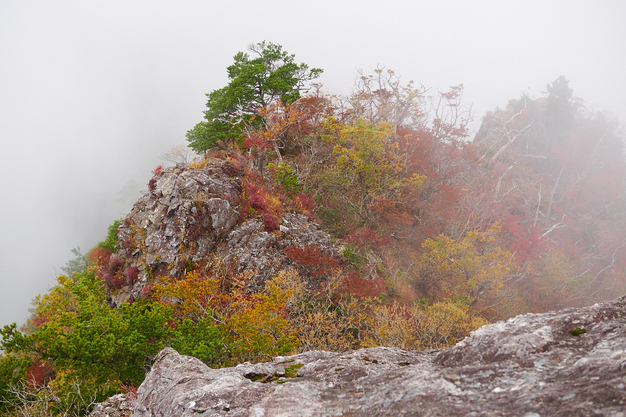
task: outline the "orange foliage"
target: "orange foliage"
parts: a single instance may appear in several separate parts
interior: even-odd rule
[[[88,256],[88,260],[91,264],[99,267],[103,267],[109,264],[111,253],[108,249],[98,247],[91,251]]]
[[[197,271],[190,271],[181,279],[155,285],[153,298],[172,305],[177,316],[181,318],[191,318],[196,322],[201,319],[210,317],[222,333],[225,340],[229,343],[230,359],[231,363],[239,363],[248,360],[259,360],[291,352],[297,345],[297,341],[285,318],[285,303],[289,295],[276,281],[268,281],[265,293],[251,294],[244,291],[245,277],[240,277],[233,282],[227,292],[222,280],[216,277],[203,275]]]

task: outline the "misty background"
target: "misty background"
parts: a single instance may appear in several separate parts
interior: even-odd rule
[[[280,44],[299,61],[325,70],[321,78],[325,92],[349,94],[359,68],[368,73],[379,65],[395,70],[405,83],[412,80],[428,88],[431,95],[460,83],[465,84],[464,103],[473,107],[475,133],[485,112],[525,93],[537,97],[561,74],[569,80],[575,96],[583,98],[591,111],[607,110],[620,118],[622,124],[626,119],[626,24],[626,1],[604,1],[442,1],[257,1],[40,1],[0,0],[0,325],[25,322],[32,299],[55,285],[60,269],[73,256],[70,249],[79,246],[84,254],[105,237],[108,225],[127,214],[152,175],[150,171],[163,162],[158,157],[177,145],[186,144],[185,133],[202,119],[207,93],[227,85],[226,69],[238,51],[245,51],[250,43],[265,40]]]

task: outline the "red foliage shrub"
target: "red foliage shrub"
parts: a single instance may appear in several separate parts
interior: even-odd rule
[[[158,165],[152,172],[153,172],[153,176],[150,180],[148,184],[149,190],[150,191],[152,192],[155,188],[158,177],[162,174],[162,165]]]
[[[303,267],[313,276],[331,273],[339,268],[340,264],[339,260],[323,253],[318,246],[312,245],[302,248],[295,246],[291,246],[285,249],[285,254],[290,260]]]
[[[109,264],[110,260],[111,254],[107,249],[98,247],[89,253],[88,258],[90,264],[95,265],[99,267],[103,267]]]
[[[244,181],[244,190],[245,196],[250,207],[265,214],[267,206],[265,190],[259,186],[256,185],[248,181]]]
[[[126,270],[126,274],[127,282],[128,285],[132,285],[136,280],[138,276],[138,269],[137,267],[133,267]]]
[[[100,278],[104,280],[105,284],[108,288],[115,289],[121,288],[128,283],[129,285],[136,280],[138,272],[135,268],[131,268],[124,273],[120,272],[123,262],[120,258],[113,256],[106,248],[96,248],[87,256],[90,263],[96,266],[96,275]]]
[[[154,291],[154,287],[151,285],[147,285],[143,287],[141,293],[141,298],[145,299],[150,298],[152,294]]]
[[[39,360],[37,360],[28,367],[26,372],[27,381],[29,389],[35,389],[43,386],[49,382],[54,379],[55,372],[51,364],[47,362],[42,362]]]
[[[242,143],[245,148],[253,149],[257,152],[262,151],[271,147],[271,143],[265,138],[258,134],[252,134],[243,138]]]
[[[315,206],[315,202],[311,195],[307,193],[303,192],[302,193],[296,194],[293,199],[296,205],[301,212],[308,217],[312,217],[312,211]]]
[[[265,212],[267,209],[267,205],[263,197],[263,195],[257,194],[256,194],[252,196],[251,197],[249,201],[251,207],[258,211]]]
[[[151,190],[151,193],[154,189],[155,188],[157,179],[153,177],[153,178],[149,180],[148,187],[150,192]]]
[[[362,278],[358,271],[352,270],[354,271],[349,272],[343,282],[343,290],[352,295],[363,297],[377,297],[381,294],[386,293],[386,288],[383,279],[379,276],[375,276],[375,278],[371,280]]]
[[[110,272],[114,274],[119,270],[123,263],[121,259],[115,256],[111,257],[110,262],[107,267],[107,271]]]
[[[38,328],[39,327],[48,321],[48,319],[46,315],[42,315],[44,316],[36,316],[31,319],[28,320],[28,324],[29,324],[34,327]]]
[[[121,388],[124,392],[126,399],[128,402],[130,407],[132,407],[134,403],[137,399],[137,391],[138,387],[136,387],[130,384],[122,384]]]
[[[360,247],[360,248],[373,247],[377,248],[389,244],[392,240],[389,238],[381,235],[377,232],[368,227],[364,228],[357,229],[349,232],[345,239],[348,243],[352,243]]]
[[[272,232],[278,229],[279,225],[278,222],[278,218],[274,215],[270,213],[265,213],[263,216],[264,225],[266,231],[271,233]]]
[[[536,258],[543,245],[541,239],[539,231],[530,225],[523,225],[519,218],[516,216],[505,213],[502,225],[503,229],[509,233],[507,245],[515,255],[517,259],[523,261]]]
[[[118,275],[109,273],[105,273],[103,278],[105,283],[105,285],[111,289],[119,289],[123,287],[126,283],[126,279],[123,278]]]
[[[242,185],[243,189],[242,195],[244,203],[241,207],[240,217],[242,220],[253,214],[259,214],[264,215],[270,212],[270,208],[268,202],[270,196],[264,187],[267,186],[266,180],[255,174],[248,173]]]
[[[123,262],[119,257],[111,256],[109,264],[102,268],[101,269],[102,278],[104,281],[106,286],[112,289],[119,289],[126,285],[127,280],[124,276],[120,271]]]

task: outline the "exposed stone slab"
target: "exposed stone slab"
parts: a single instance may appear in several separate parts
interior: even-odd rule
[[[140,389],[133,417],[199,416],[534,416],[626,416],[626,297],[614,301],[578,309],[570,309],[542,314],[528,314],[480,328],[455,346],[447,350],[414,352],[382,347],[343,353],[312,351],[288,357],[278,357],[267,363],[241,365],[224,369],[211,369],[195,358],[185,357],[168,348],[160,353]]]

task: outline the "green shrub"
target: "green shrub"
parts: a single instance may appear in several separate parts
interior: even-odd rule
[[[117,249],[117,238],[118,240],[117,230],[121,224],[121,220],[115,220],[112,225],[108,226],[108,231],[107,238],[103,241],[97,244],[92,250],[99,248],[103,248],[107,249],[111,253],[115,253]]]
[[[52,408],[58,408],[58,412],[69,410],[74,413],[82,413],[87,405],[73,397],[77,389],[88,402],[101,401],[120,390],[123,384],[138,386],[143,380],[152,360],[166,345],[179,349],[181,353],[197,356],[207,361],[214,357],[220,357],[221,342],[219,332],[207,321],[194,322],[174,318],[172,306],[148,300],[142,300],[124,304],[118,309],[112,308],[106,304],[106,291],[103,283],[90,271],[78,275],[73,279],[62,276],[58,279],[59,285],[36,301],[36,316],[46,318],[33,333],[27,335],[17,330],[15,324],[3,327],[0,348],[11,354],[40,355],[41,360],[50,362],[57,373],[56,378],[49,385],[61,401]]]
[[[32,363],[32,359],[24,355],[7,354],[9,355],[2,354],[0,357],[0,414],[8,413],[13,410],[18,398],[12,388],[18,386],[26,381],[27,368]]]

